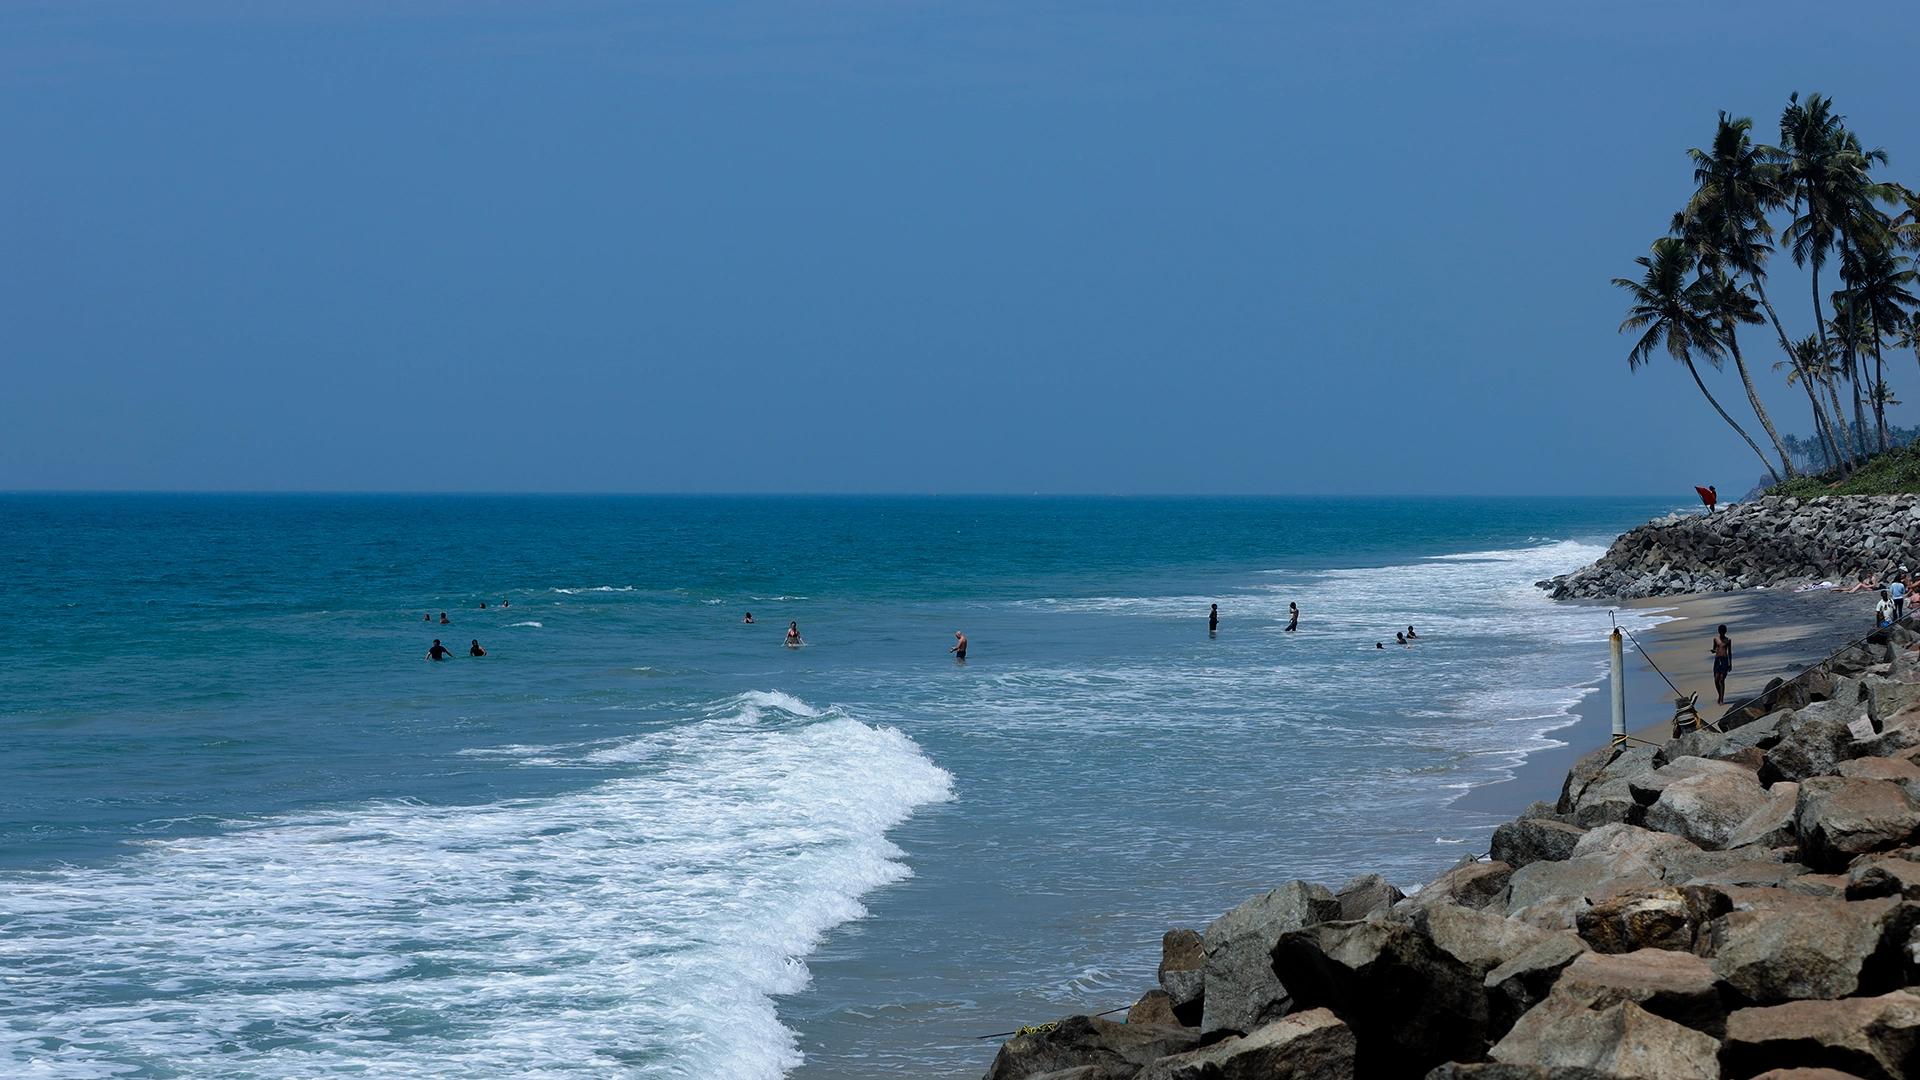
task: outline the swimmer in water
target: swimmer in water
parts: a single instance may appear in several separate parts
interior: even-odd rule
[[[432,616],[429,612],[423,615],[423,622],[430,623],[432,622]]]
[[[442,611],[440,614],[439,621],[441,625],[450,625],[450,621],[446,612]]]
[[[473,639],[470,646],[469,653],[469,657],[483,657],[487,655],[485,650],[481,646],[477,639]]]
[[[1406,638],[1410,641],[1417,639],[1417,635],[1413,626],[1409,625],[1405,633]]]
[[[451,655],[451,651],[445,647],[439,639],[434,639],[432,646],[428,651],[428,658],[434,661],[442,661]]]
[[[1218,606],[1216,602],[1215,604],[1211,605],[1208,623],[1209,623],[1209,633],[1210,637],[1217,634],[1217,628],[1219,621]]]
[[[804,643],[797,628],[797,621],[792,621],[786,634],[785,643],[788,647],[798,647]]]
[[[504,608],[506,607],[510,607],[510,600],[504,598],[500,606]]]
[[[479,608],[483,610],[487,609],[487,603],[483,601],[479,603]]]
[[[1404,647],[1408,645],[1408,642],[1404,633],[1396,632],[1396,642]]]
[[[1384,650],[1384,644],[1381,642],[1376,642],[1376,650]]]
[[[743,620],[743,624],[753,624],[755,621],[751,611],[745,613]]]
[[[968,640],[963,632],[955,631],[956,645],[948,650],[954,654],[956,661],[963,662],[967,659]]]

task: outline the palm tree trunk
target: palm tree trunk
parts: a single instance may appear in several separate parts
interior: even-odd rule
[[[1754,452],[1777,484],[1779,476],[1758,445],[1721,406],[1708,389],[1699,375],[1691,357],[1683,357],[1683,361],[1694,379],[1697,386],[1715,410],[1740,436]]]
[[[1828,345],[1824,312],[1820,299],[1819,281],[1819,264],[1816,258],[1811,267],[1812,298],[1816,317],[1817,339],[1820,345],[1822,363],[1830,355]],[[1834,419],[1837,420],[1842,443],[1843,470],[1850,472],[1855,465],[1851,446],[1852,438],[1844,419],[1844,410],[1830,381],[1822,378],[1827,384],[1834,408]]]
[[[1725,332],[1730,351],[1754,412],[1780,458],[1787,477],[1792,479],[1796,474],[1793,465],[1767,412],[1758,395],[1742,356],[1737,340],[1737,328],[1729,320],[1725,324]],[[1769,471],[1777,485],[1781,479],[1780,474],[1769,466]]]
[[[1879,330],[1877,320],[1873,320],[1875,369],[1876,375],[1873,393],[1873,402],[1876,418],[1880,453],[1886,453],[1890,448],[1885,416],[1884,371],[1884,364]]]
[[[1763,283],[1758,276],[1749,276],[1757,295],[1773,326],[1787,358],[1794,366],[1799,375],[1799,381],[1808,397],[1814,421],[1816,437],[1820,440],[1830,468],[1839,468],[1841,463],[1831,424],[1825,414],[1813,384],[1811,373],[1803,366],[1765,292]],[[1916,348],[1916,359],[1920,362],[1920,348]]]
[[[1863,396],[1861,390],[1860,357],[1857,351],[1849,350],[1849,378],[1854,412],[1856,436],[1859,442],[1859,452],[1863,459],[1871,455],[1872,451],[1869,442],[1869,428],[1867,423]]]

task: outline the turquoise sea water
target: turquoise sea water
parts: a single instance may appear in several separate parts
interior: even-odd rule
[[[1602,671],[1605,611],[1549,604],[1529,583],[1590,561],[1614,532],[1670,508],[1666,500],[1500,500],[203,497],[0,496],[0,1063],[46,1077],[562,1076],[813,1077],[977,1076],[993,1048],[972,1038],[1073,1011],[1119,1007],[1150,982],[1160,931],[1203,921],[1272,882],[1377,870],[1408,886],[1484,845],[1495,816],[1449,805],[1465,787],[1501,777]],[[973,642],[965,666],[946,654],[956,628]],[[445,664],[422,659],[436,636],[457,651]],[[797,619],[806,648],[780,647],[787,621]],[[1299,633],[1282,632],[1289,599],[1304,611]],[[1391,634],[1411,623],[1422,643],[1403,651]],[[1223,610],[1219,637],[1205,632],[1210,602]]]

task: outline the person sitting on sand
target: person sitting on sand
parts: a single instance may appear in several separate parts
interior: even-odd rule
[[[469,653],[469,657],[482,657],[487,655],[485,651],[477,640],[473,639],[470,646]]]
[[[1289,621],[1285,629],[1288,632],[1296,632],[1299,619],[1299,610],[1296,603],[1289,601]]]
[[[948,650],[954,654],[956,660],[962,663],[966,660],[968,641],[963,632],[955,631],[956,645]]]
[[[434,639],[431,647],[428,651],[428,658],[434,661],[442,661],[451,655],[451,651],[445,647],[439,639]]]
[[[1895,608],[1887,590],[1882,590],[1879,595],[1879,599],[1875,606],[1875,629],[1881,629],[1891,625],[1894,618],[1894,612]]]
[[[797,621],[791,621],[787,632],[786,633],[785,644],[789,647],[798,647],[804,643],[797,628]]]
[[[1725,704],[1725,681],[1731,670],[1733,652],[1727,626],[1720,623],[1712,643],[1711,652],[1713,659],[1712,675],[1716,691],[1716,704]]]

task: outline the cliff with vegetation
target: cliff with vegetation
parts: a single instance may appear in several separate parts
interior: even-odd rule
[[[1712,514],[1674,514],[1622,533],[1600,560],[1578,571],[1538,583],[1556,598],[1622,599],[1721,591],[1822,580],[1851,584],[1859,573],[1885,577],[1903,567],[1920,568],[1920,496],[1905,494],[1881,496],[1824,496],[1807,499],[1773,496],[1723,508]]]
[[[1167,932],[1157,981],[1120,1023],[1079,1015],[1027,1029],[1000,1047],[986,1080],[1160,1080],[1419,1077],[1531,1080],[1627,1077],[1651,1080],[1810,1076],[1895,1080],[1920,1075],[1920,678],[1907,647],[1920,637],[1899,626],[1727,713],[1713,730],[1686,732],[1662,744],[1598,751],[1575,764],[1556,803],[1541,803],[1494,833],[1490,858],[1469,859],[1409,897],[1370,874],[1335,890],[1295,880],[1247,901],[1201,929]]]

